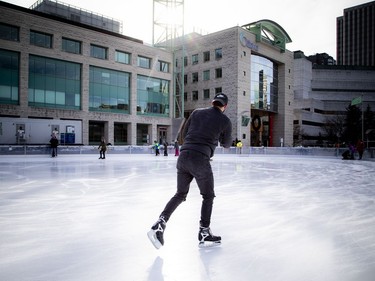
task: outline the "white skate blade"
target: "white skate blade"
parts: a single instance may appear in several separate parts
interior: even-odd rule
[[[203,241],[205,242],[200,242],[198,246],[200,248],[207,248],[216,247],[221,245],[221,241],[215,241],[217,242],[209,241]]]
[[[156,232],[155,231],[151,229],[147,234],[149,239],[153,245],[156,249],[160,249],[162,246],[162,245],[159,240],[158,240],[156,236]]]

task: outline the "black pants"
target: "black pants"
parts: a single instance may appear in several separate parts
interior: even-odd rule
[[[107,151],[101,150],[100,151],[100,158],[105,159],[105,152]]]
[[[200,226],[207,227],[210,225],[213,203],[215,195],[214,190],[214,180],[209,157],[199,152],[194,151],[182,150],[177,161],[177,192],[170,200],[161,214],[167,222],[175,210],[186,198],[189,191],[191,181],[195,178],[196,181],[203,199],[201,207],[201,211]]]
[[[57,147],[52,147],[51,150],[52,157],[58,156],[57,155]]]

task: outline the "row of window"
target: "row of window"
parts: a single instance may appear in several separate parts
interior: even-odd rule
[[[210,80],[211,76],[211,71],[209,70],[205,70],[202,74],[202,79],[203,81],[207,81]],[[199,74],[198,72],[195,72],[191,73],[191,79],[192,83],[196,83],[199,82]],[[222,68],[217,68],[213,71],[215,71],[215,79],[222,78],[223,73],[222,72]],[[188,82],[188,76],[186,73],[184,76],[184,84],[186,85]]]
[[[206,51],[202,53],[202,61],[205,62],[209,62],[210,60],[211,55],[210,51]],[[215,59],[218,60],[222,58],[223,57],[222,52],[222,48],[218,48],[214,50]],[[191,57],[191,64],[194,65],[199,63],[199,54],[193,54]],[[188,64],[188,58],[186,55],[183,60],[185,68]],[[176,59],[175,63],[177,68],[179,66],[178,59]]]
[[[210,61],[210,51],[204,51],[202,55],[202,60],[203,62],[207,62]],[[215,59],[217,60],[222,58],[222,48],[218,48],[214,50]],[[199,54],[193,54],[191,58],[192,65],[200,63],[199,62]],[[184,60],[184,66],[187,66],[187,57],[185,57]]]
[[[77,110],[81,110],[82,90],[82,64],[31,55],[29,57],[29,67],[28,102],[29,106],[33,106]],[[89,67],[89,110],[130,114],[130,107],[131,96],[130,89],[131,73],[92,66]],[[141,75],[137,75],[137,90],[136,94],[137,110],[137,114],[153,115],[169,117],[170,99],[170,81]],[[0,49],[0,103],[5,104],[19,104],[19,83],[20,79],[19,60],[19,53]]]
[[[199,91],[195,90],[188,94],[186,91],[184,94],[184,101],[188,101],[188,100],[192,101],[196,101],[199,100]],[[210,89],[203,89],[202,92],[202,96],[204,100],[210,99]],[[217,87],[216,89],[215,87],[215,95],[222,92],[222,88],[221,87]]]
[[[34,30],[30,30],[30,44],[33,45],[46,48],[53,48],[53,35],[46,33]],[[19,31],[19,27],[7,24],[0,23],[0,39],[14,41],[20,41]],[[80,41],[64,37],[62,37],[62,43],[61,47],[62,51],[75,54],[82,54],[82,42]],[[108,60],[108,47],[101,46],[93,44],[90,44],[90,56],[99,59]],[[131,64],[131,55],[130,53],[118,50],[115,50],[115,61],[120,63],[127,64]],[[137,56],[137,66],[142,68],[151,69],[153,65],[151,58],[143,56]],[[161,72],[170,73],[170,63],[164,61],[158,60],[156,66],[157,70]]]

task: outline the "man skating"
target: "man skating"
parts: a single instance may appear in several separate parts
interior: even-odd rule
[[[190,115],[182,131],[183,146],[181,146],[180,153],[177,163],[177,192],[166,205],[159,218],[148,233],[148,237],[158,250],[164,244],[164,240],[163,236],[168,220],[177,207],[186,199],[189,189],[191,181],[195,178],[203,199],[201,209],[200,225],[198,234],[199,246],[209,246],[221,243],[221,237],[213,235],[210,229],[211,218],[213,202],[215,196],[214,189],[214,179],[210,162],[210,159],[214,154],[215,149],[219,141],[222,146],[226,148],[230,147],[232,140],[231,134],[232,130],[232,125],[230,120],[227,116],[223,114],[226,109],[228,102],[228,98],[224,93],[219,93],[214,98],[212,102],[212,107],[197,109]]]

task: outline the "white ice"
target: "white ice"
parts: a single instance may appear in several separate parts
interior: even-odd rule
[[[172,155],[156,157],[152,155],[114,155],[109,153],[106,160],[98,160],[98,155],[61,155],[55,159],[44,156],[0,156],[0,281],[170,281],[208,281],[373,281],[375,277],[375,162],[352,160],[343,161],[339,158],[259,155],[216,155],[212,162],[215,178],[216,194],[211,227],[214,234],[222,236],[222,246],[209,249],[198,249],[197,234],[201,200],[196,183],[193,181],[187,201],[180,205],[167,224],[164,247],[157,251],[150,242],[146,234],[176,189],[176,157]]]

